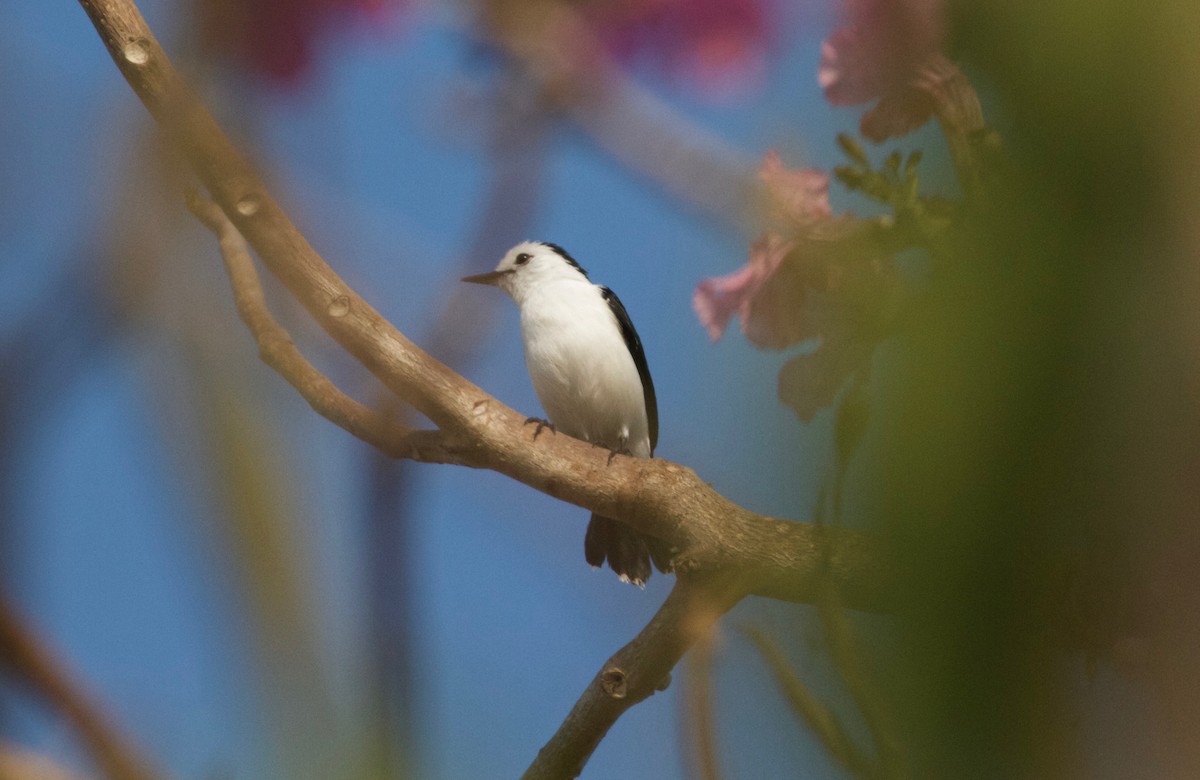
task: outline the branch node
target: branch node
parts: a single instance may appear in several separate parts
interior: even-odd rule
[[[139,67],[147,64],[150,59],[151,48],[149,42],[142,38],[135,38],[126,43],[122,50],[122,53],[126,61],[131,64]]]
[[[600,679],[601,687],[608,696],[614,699],[624,699],[628,692],[628,682],[627,677],[624,671],[615,667],[610,667],[603,672]]]
[[[333,318],[343,318],[350,312],[351,306],[351,298],[343,293],[334,297],[330,302],[327,309],[328,315]]]
[[[238,199],[235,204],[235,209],[242,217],[251,217],[258,213],[261,207],[261,199],[257,196],[251,193],[244,196]]]

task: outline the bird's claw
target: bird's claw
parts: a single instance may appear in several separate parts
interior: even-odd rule
[[[632,452],[626,447],[622,447],[619,449],[610,449],[606,466],[611,464],[614,458],[618,455],[623,455],[632,457]]]
[[[549,428],[552,433],[556,434],[556,429],[553,423],[546,419],[535,417],[528,417],[523,424],[527,425],[535,422],[536,428],[532,439],[536,440],[544,428]]]

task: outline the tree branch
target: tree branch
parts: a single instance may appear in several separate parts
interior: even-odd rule
[[[668,685],[671,671],[688,648],[708,631],[716,620],[736,604],[746,593],[739,580],[727,575],[704,577],[681,576],[661,608],[637,637],[609,659],[587,687],[557,732],[543,748],[523,776],[523,780],[549,780],[578,777],[585,763],[609,729],[625,711]]]
[[[111,780],[152,780],[156,777],[149,764],[117,730],[99,706],[91,700],[41,640],[24,624],[5,599],[0,599],[0,661],[56,709],[77,731],[103,773]]]
[[[49,758],[9,743],[0,742],[0,777],[4,780],[85,780],[83,776],[70,771]]]
[[[528,777],[559,777],[564,769],[576,773],[619,714],[655,691],[703,626],[708,626],[747,593],[810,603],[829,587],[835,588],[848,606],[885,610],[890,576],[867,534],[786,521],[755,514],[721,496],[689,469],[663,460],[619,457],[609,463],[609,454],[563,434],[537,438],[520,415],[417,347],[344,283],[307,242],[170,63],[131,0],[80,0],[121,72],[174,145],[183,152],[225,217],[198,202],[193,206],[220,238],[241,315],[258,340],[265,359],[289,380],[322,415],[389,453],[495,470],[550,495],[620,520],[639,531],[665,540],[679,551],[673,562],[679,580],[663,607],[642,633],[606,664],[530,769]],[[328,333],[397,396],[435,422],[438,432],[410,432],[346,397],[307,362],[267,311],[242,236],[259,258]]]
[[[132,0],[80,0],[121,72],[174,143],[181,149],[229,219],[255,250],[262,261],[331,336],[398,395],[436,423],[455,443],[454,463],[495,470],[562,500],[623,520],[637,530],[664,539],[681,551],[675,566],[683,572],[736,566],[748,579],[752,593],[808,603],[827,572],[849,606],[885,610],[888,574],[867,535],[763,517],[736,505],[713,490],[690,469],[661,460],[619,457],[609,465],[607,454],[565,435],[542,437],[535,443],[525,418],[418,348],[343,282],[306,241],[167,59]]]
[[[755,173],[758,162],[699,127],[634,82],[606,50],[574,3],[557,0],[485,0],[473,4],[490,43],[513,59],[565,116],[601,149],[635,173],[640,174],[676,198],[738,228],[749,227],[762,189]]]
[[[191,190],[186,199],[189,210],[217,236],[239,315],[257,342],[262,360],[289,382],[318,414],[391,457],[441,463],[463,463],[462,459],[455,455],[451,438],[438,431],[418,431],[364,405],[347,396],[309,362],[298,349],[288,333],[271,315],[255,267],[245,240],[220,207]]]

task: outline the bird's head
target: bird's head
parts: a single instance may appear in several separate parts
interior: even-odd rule
[[[588,283],[587,273],[564,249],[552,243],[527,241],[517,245],[507,252],[494,271],[478,275],[465,277],[462,281],[499,287],[520,304],[529,290],[558,282],[580,281]]]

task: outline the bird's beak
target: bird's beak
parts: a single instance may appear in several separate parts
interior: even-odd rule
[[[487,273],[464,277],[460,280],[466,282],[494,286],[498,286],[501,279],[511,273],[511,271],[493,271]]]

